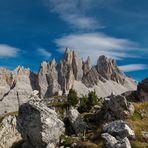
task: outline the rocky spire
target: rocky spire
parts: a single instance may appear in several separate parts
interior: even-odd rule
[[[38,75],[38,79],[40,87],[40,92],[42,97],[47,97],[53,95],[57,92],[59,91],[60,87],[58,83],[58,74],[56,69],[56,65],[57,65],[55,60],[54,58],[51,62],[47,63],[48,62],[43,62],[40,67],[40,69]]]
[[[83,63],[83,75],[85,75],[90,71],[91,67],[91,60],[89,56],[88,56],[87,60],[84,62]]]
[[[123,73],[121,72],[117,66],[115,61],[114,59],[110,59],[106,57],[103,55],[101,56],[100,56],[97,62],[97,66],[96,66],[98,73],[106,79],[108,80],[112,80],[118,82],[116,83],[120,83],[123,84],[124,82],[125,77]]]

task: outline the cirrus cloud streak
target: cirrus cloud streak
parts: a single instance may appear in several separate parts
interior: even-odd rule
[[[8,57],[6,58],[10,57],[8,58],[16,57],[17,56],[19,51],[20,51],[20,49],[4,44],[0,44],[0,57],[2,58],[6,57],[4,58]]]

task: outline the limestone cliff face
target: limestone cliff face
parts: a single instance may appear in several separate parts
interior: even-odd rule
[[[10,71],[2,68],[1,70],[0,68],[0,98],[0,114],[4,114],[8,112],[13,112],[18,110],[19,105],[28,101],[28,98],[33,89],[38,89],[38,80],[36,75],[28,69],[23,69],[25,68],[18,66],[14,71]]]
[[[74,51],[70,50],[71,49],[66,49],[63,57],[61,61],[57,64],[53,64],[45,62],[42,65],[39,71],[38,77],[41,90],[42,97],[48,97],[57,93],[57,95],[59,91],[66,93],[72,88],[76,88],[78,92],[78,94],[83,94],[87,93],[90,89],[95,89],[99,92],[99,91],[103,90],[103,94],[96,93],[100,96],[106,96],[110,95],[111,92],[115,92],[115,94],[119,94],[129,90],[133,90],[136,89],[136,84],[133,79],[128,78],[121,72],[117,66],[115,61],[104,56],[100,56],[97,62],[97,65],[92,67],[91,64],[89,56],[86,61],[81,60],[83,59],[78,58]],[[85,88],[85,91],[82,90],[82,86],[84,90]],[[106,85],[106,83],[109,83],[109,85]],[[119,92],[117,89],[118,86]]]
[[[8,115],[10,116],[7,116],[1,121],[0,126],[0,148],[9,148],[13,146],[13,144],[18,142],[22,140],[21,134],[18,131],[16,127],[17,127],[16,117],[12,115]]]
[[[124,84],[125,76],[119,69],[116,64],[115,60],[111,59],[109,59],[103,55],[104,56],[100,56],[97,62],[97,70],[99,74],[103,77],[108,80],[112,80],[118,83]]]
[[[54,59],[53,61],[49,62],[50,63],[44,62],[42,63],[40,67],[40,69],[38,75],[38,80],[40,88],[40,93],[42,97],[47,97],[45,96],[53,95],[60,90],[60,85],[58,83],[58,74],[56,68],[56,63]]]

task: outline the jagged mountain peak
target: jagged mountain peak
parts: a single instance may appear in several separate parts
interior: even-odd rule
[[[116,83],[119,85],[123,86],[127,83],[127,78],[122,71],[120,71],[114,59],[108,58],[107,57],[103,55],[99,57],[96,66],[92,66],[90,57],[88,57],[86,61],[84,61],[80,58],[77,55],[74,51],[68,48],[66,48],[62,59],[56,64],[44,64],[47,66],[41,68],[38,76],[41,80],[40,85],[43,85],[43,81],[45,83],[43,87],[43,90],[45,90],[45,86],[47,90],[46,96],[51,95],[52,95],[56,92],[60,91],[67,92],[70,88],[74,88],[75,87],[75,83],[78,82],[80,83],[85,87],[90,89],[91,88],[100,84],[98,83],[103,83],[103,84],[110,81],[112,83]],[[46,73],[41,73],[45,69]],[[130,90],[131,85],[131,83],[129,88]],[[53,89],[54,87],[54,92],[52,91]],[[109,92],[113,91],[111,89]],[[43,96],[44,96],[45,92],[44,91]]]
[[[55,60],[43,62],[41,63],[39,71],[37,75],[32,72],[28,69],[18,66],[14,71],[10,71],[6,69],[0,68],[0,88],[1,86],[0,93],[1,101],[0,108],[0,112],[3,113],[7,110],[8,111],[14,111],[18,109],[18,105],[28,100],[23,99],[26,98],[26,94],[28,97],[33,90],[39,90],[40,94],[42,98],[47,98],[53,95],[62,95],[63,93],[67,93],[72,88],[76,90],[79,96],[85,95],[91,90],[95,89],[98,96],[103,97],[107,96],[114,92],[114,94],[120,94],[127,91],[131,90],[135,90],[137,85],[134,80],[125,76],[119,69],[116,64],[115,61],[104,56],[100,56],[96,65],[97,66],[92,66],[90,57],[89,56],[85,62],[80,58],[79,58],[75,52],[67,48],[63,57],[57,64]],[[13,97],[13,103],[11,102]]]

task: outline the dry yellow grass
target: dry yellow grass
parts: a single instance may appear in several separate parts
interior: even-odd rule
[[[148,139],[145,139],[142,134],[142,131],[148,131],[148,115],[147,117],[148,113],[148,102],[143,102],[145,103],[134,103],[135,111],[135,112],[132,117],[127,120],[128,123],[135,132],[136,138],[136,140],[131,141],[131,144],[133,148],[148,148],[148,143],[146,143]],[[145,115],[143,116],[141,115],[142,111]]]

